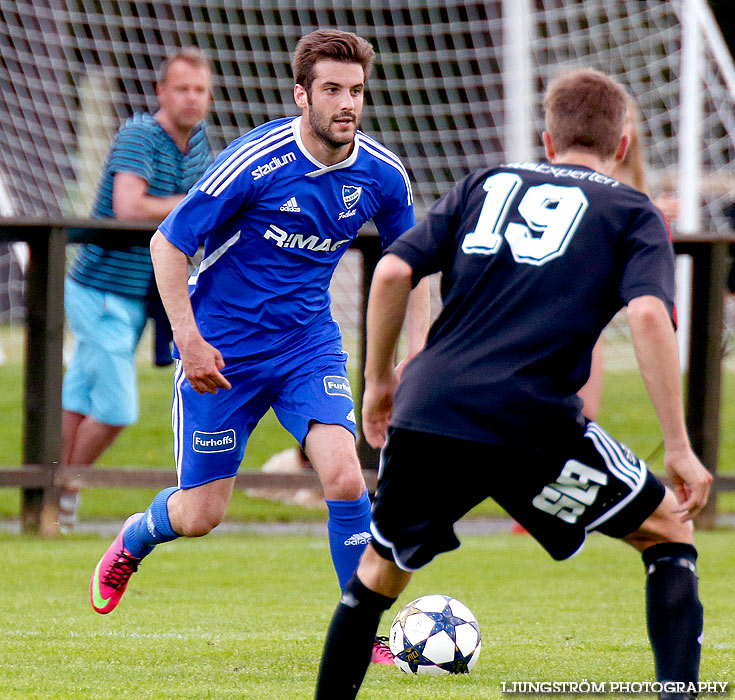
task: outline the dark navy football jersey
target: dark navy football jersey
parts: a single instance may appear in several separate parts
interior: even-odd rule
[[[581,402],[576,395],[589,376],[592,349],[602,330],[622,306],[637,296],[652,295],[662,299],[673,315],[674,258],[668,230],[661,214],[645,195],[589,168],[541,163],[517,163],[472,173],[433,206],[424,220],[387,248],[412,266],[415,279],[441,271],[443,308],[431,329],[425,349],[407,366],[395,397],[392,425],[494,444],[545,444],[581,422]]]

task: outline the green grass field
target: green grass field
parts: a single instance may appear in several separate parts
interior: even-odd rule
[[[109,540],[75,535],[54,543],[0,534],[2,561],[0,664],[0,699],[5,700],[179,700],[229,699],[288,700],[311,697],[323,638],[339,593],[324,537],[301,535],[214,534],[200,540],[179,541],[160,547],[135,574],[119,607],[106,617],[95,614],[88,601],[88,577]],[[443,556],[416,575],[398,603],[384,616],[380,631],[385,633],[399,607],[418,595],[440,592],[455,596],[471,608],[480,622],[484,646],[474,671],[466,677],[408,677],[394,667],[371,667],[361,697],[365,700],[477,700],[502,697],[503,681],[653,681],[653,665],[644,625],[643,570],[638,555],[617,542],[593,535],[582,554],[565,563],[554,563],[529,537],[512,535],[466,536],[461,549]],[[735,558],[731,532],[713,532],[700,535],[700,587],[706,618],[701,680],[735,682],[735,599],[731,589]]]
[[[215,533],[201,540],[178,541],[159,548],[135,575],[120,607],[107,617],[94,614],[88,601],[89,575],[111,538],[77,533],[52,542],[0,532],[2,633],[0,648],[0,700],[229,699],[287,700],[311,697],[324,634],[339,593],[324,536]],[[653,666],[644,626],[643,573],[638,555],[619,543],[594,535],[579,556],[563,564],[554,563],[529,537],[505,535],[465,536],[461,550],[445,555],[419,574],[380,626],[384,634],[400,605],[424,593],[444,592],[467,603],[480,620],[484,645],[478,664],[468,677],[412,678],[394,668],[372,667],[360,698],[367,700],[477,700],[502,697],[503,681],[651,681]],[[735,645],[732,624],[735,614],[732,578],[735,562],[731,528],[699,533],[701,595],[707,614],[701,680],[735,682]],[[141,419],[105,454],[102,466],[171,467],[170,406],[170,371],[151,368],[145,361],[140,364]],[[652,410],[635,372],[621,371],[607,374],[600,422],[661,472],[658,431]],[[21,423],[22,367],[12,362],[0,367],[1,462],[10,466],[21,462]],[[84,492],[81,518],[117,521],[149,504],[154,492],[136,489],[92,490]],[[260,501],[236,492],[228,514],[228,520],[324,520],[324,512]],[[270,413],[252,436],[243,467],[256,470],[273,454],[294,444]],[[720,470],[733,473],[735,451],[733,374],[725,375]],[[19,506],[18,490],[0,488],[0,518],[17,518]],[[729,494],[720,497],[721,511],[735,512],[735,499]],[[500,515],[496,506],[483,503],[473,515]]]
[[[150,340],[145,336],[139,350],[139,372],[140,420],[122,433],[116,442],[102,457],[99,465],[173,469],[170,415],[172,368],[153,368],[149,360]],[[638,455],[648,460],[653,471],[663,473],[659,430],[654,413],[637,372],[633,370],[615,370],[606,373],[600,422],[612,435],[629,445]],[[0,326],[0,340],[11,361],[0,366],[0,381],[5,390],[0,393],[0,418],[4,427],[0,434],[0,465],[19,465],[22,460],[22,431],[21,418],[23,387],[22,347],[23,337],[18,330]],[[110,490],[86,490],[83,495],[80,517],[84,519],[107,518],[117,520],[147,505],[155,492],[136,489]],[[273,454],[296,445],[293,440],[278,423],[272,411],[261,422],[249,440],[242,469],[259,469]],[[237,492],[227,514],[230,519],[288,520],[322,518],[322,512],[293,506],[282,506],[249,498]],[[720,460],[718,468],[722,473],[735,473],[735,373],[731,370],[723,374]],[[0,489],[0,518],[17,517],[19,510],[18,490]],[[723,512],[735,512],[735,491],[718,496],[718,507]],[[476,508],[475,515],[501,515],[501,511],[491,502]]]

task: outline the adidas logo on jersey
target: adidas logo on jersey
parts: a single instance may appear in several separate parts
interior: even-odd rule
[[[354,409],[351,409],[345,418],[349,421],[353,423],[357,423],[356,422],[355,412]]]
[[[293,212],[297,213],[301,211],[300,207],[298,206],[297,201],[295,197],[292,197],[280,207],[280,211],[289,212]]]
[[[348,539],[344,541],[344,545],[347,546],[366,545],[371,541],[372,537],[370,532],[365,531],[353,534]]]

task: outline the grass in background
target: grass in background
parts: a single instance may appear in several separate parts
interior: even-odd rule
[[[106,617],[93,613],[88,600],[88,578],[108,539],[75,535],[56,542],[0,534],[4,573],[0,596],[3,619],[0,654],[0,699],[5,700],[192,700],[242,698],[277,700],[312,697],[322,641],[339,593],[330,563],[326,538],[305,536],[212,535],[202,540],[179,541],[160,547],[135,574],[120,606]],[[385,615],[379,632],[385,633],[400,606],[424,593],[448,593],[468,605],[480,622],[484,645],[477,664],[469,676],[436,678],[410,677],[391,667],[371,667],[360,700],[478,700],[502,698],[502,681],[652,681],[654,669],[644,623],[643,568],[637,555],[623,544],[593,535],[581,555],[561,564],[553,562],[530,538],[501,535],[466,537],[460,550],[444,555],[416,575],[396,605]],[[731,594],[735,556],[729,532],[700,534],[700,592],[707,613],[701,680],[735,681],[735,647],[732,634],[735,600]]]
[[[139,351],[139,376],[140,420],[126,429],[101,459],[100,466],[117,466],[173,469],[171,426],[170,420],[172,368],[153,368],[149,360],[150,340],[145,336]],[[640,378],[635,370],[616,370],[606,372],[600,422],[614,436],[624,442],[649,463],[654,472],[663,473],[663,457],[657,420]],[[0,434],[0,464],[13,466],[21,463],[22,446],[21,417],[23,390],[22,366],[18,359],[22,354],[22,333],[0,328],[0,340],[11,361],[0,367],[0,381],[5,390],[0,393],[0,418],[4,427]],[[147,506],[155,491],[134,489],[105,490],[89,489],[83,495],[80,517],[118,519]],[[247,445],[243,469],[258,469],[274,454],[295,446],[295,441],[279,424],[273,413],[269,412],[255,430]],[[228,519],[286,520],[323,518],[322,511],[255,500],[237,491],[228,512]],[[719,472],[735,474],[735,371],[723,373],[723,388]],[[0,492],[0,517],[17,517],[19,510],[18,490],[3,488]],[[735,512],[735,491],[718,495],[718,506],[722,512]],[[489,500],[473,511],[473,515],[490,516],[502,515],[502,511]]]

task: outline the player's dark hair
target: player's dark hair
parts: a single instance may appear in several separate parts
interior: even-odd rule
[[[201,68],[205,68],[212,74],[212,69],[210,59],[200,48],[193,46],[180,48],[174,53],[166,57],[160,66],[157,73],[157,81],[162,84],[167,79],[170,68],[176,61],[182,61],[187,63],[194,67]]]
[[[314,65],[321,60],[332,60],[340,62],[360,64],[363,69],[365,81],[368,78],[375,55],[373,48],[369,42],[353,33],[332,29],[320,29],[302,37],[297,43],[292,60],[292,67],[295,83],[302,86],[310,97],[311,89],[314,78]]]
[[[572,149],[588,150],[607,160],[615,155],[623,132],[628,97],[622,85],[608,75],[592,69],[582,69],[560,74],[554,79],[547,90],[544,103],[546,129],[553,141],[557,152],[562,153]]]

